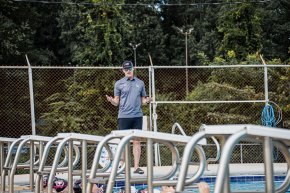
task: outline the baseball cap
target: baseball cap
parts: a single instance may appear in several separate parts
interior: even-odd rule
[[[123,70],[124,69],[128,69],[133,68],[133,63],[130,61],[124,61],[122,65]]]

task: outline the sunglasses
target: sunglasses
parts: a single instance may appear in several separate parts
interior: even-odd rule
[[[131,71],[133,71],[133,68],[130,68],[126,69],[122,69],[126,72]]]

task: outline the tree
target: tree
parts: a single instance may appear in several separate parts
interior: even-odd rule
[[[167,64],[167,59],[165,50],[166,46],[164,41],[165,41],[166,36],[161,26],[161,20],[162,20],[159,9],[153,6],[138,6],[138,4],[148,3],[148,0],[138,0],[140,1],[133,0],[129,0],[125,3],[132,4],[137,4],[136,6],[123,6],[124,12],[128,13],[128,20],[129,24],[128,34],[123,34],[125,38],[124,49],[130,48],[130,52],[127,54],[127,58],[133,59],[133,51],[129,45],[129,43],[136,44],[141,43],[137,50],[137,63],[142,66],[146,66],[150,65],[148,53],[150,53],[154,61],[154,65],[163,65]]]
[[[288,46],[290,42],[290,20],[289,22],[290,14],[290,2],[286,0],[279,0],[275,1],[272,1],[266,6],[261,10],[262,16],[261,24],[263,31],[261,35],[263,39],[262,44],[262,52],[266,58],[270,59],[279,58],[283,61],[289,59],[289,50]]]
[[[126,34],[128,27],[127,17],[120,6],[111,5],[118,2],[112,0],[108,1],[95,0],[94,3],[100,3],[96,6],[90,7],[91,6],[64,4],[62,6],[63,8],[59,16],[59,26],[61,29],[61,38],[65,44],[65,51],[69,53],[71,61],[75,64],[82,65],[96,65],[94,66],[103,65],[101,66],[119,64],[119,61],[125,58],[125,52],[123,44],[124,40],[122,34]],[[119,3],[124,2],[120,0]]]
[[[0,36],[5,38],[0,38],[0,63],[8,65],[22,65],[26,64],[25,59],[25,54],[28,54],[34,65],[46,64],[47,65],[54,63],[57,59],[55,54],[57,51],[57,30],[54,22],[57,12],[58,11],[49,6],[46,7],[40,4],[32,4],[19,2],[15,2],[10,0],[0,1],[2,7],[0,17],[1,21],[0,28]],[[50,11],[54,9],[54,12]]]
[[[222,34],[223,38],[220,46],[219,51],[221,55],[225,55],[228,51],[233,50],[236,54],[237,59],[245,59],[247,55],[255,52],[261,49],[262,45],[261,32],[262,32],[261,23],[261,18],[259,10],[255,4],[249,3],[244,3],[237,5],[224,5],[220,11],[218,15],[218,24],[217,26],[218,32]]]
[[[42,116],[45,122],[42,132],[51,135],[55,135],[58,131],[67,132],[94,133],[94,134],[105,135],[116,128],[116,119],[112,115],[118,113],[115,107],[110,105],[111,108],[107,108],[108,104],[105,97],[105,93],[112,92],[114,84],[113,85],[114,80],[118,75],[117,71],[91,70],[77,70],[72,76],[65,80],[65,86],[63,91],[53,94],[45,100],[49,107],[45,113]]]

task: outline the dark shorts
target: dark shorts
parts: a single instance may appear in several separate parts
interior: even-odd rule
[[[118,129],[121,130],[135,129],[139,129],[142,130],[143,118],[144,117],[137,117],[133,118],[119,118],[118,121]]]

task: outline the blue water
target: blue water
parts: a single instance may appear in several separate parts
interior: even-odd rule
[[[255,191],[260,192],[265,191],[265,183],[264,176],[243,176],[241,177],[231,177],[231,181],[230,185],[231,187],[231,191],[235,192],[238,191]],[[201,179],[201,181],[205,181],[209,184],[211,192],[215,191],[214,190],[215,177],[213,178],[209,177],[211,178],[205,178]],[[285,179],[285,176],[275,176],[275,189],[277,189],[282,184],[284,179]],[[132,193],[135,192],[137,193],[139,189],[140,190],[146,188],[146,185],[142,184],[144,185],[137,185],[133,186],[135,187]],[[198,189],[196,188],[186,188],[186,192],[198,193]],[[120,193],[122,192],[120,187],[116,187],[115,189],[114,187],[114,193]],[[160,190],[162,188],[158,187],[157,186],[156,190]],[[286,193],[290,193],[290,189]]]
[[[260,192],[265,191],[265,181],[247,181],[245,182],[231,182],[231,191],[235,192],[236,191],[255,191]],[[279,187],[283,183],[280,181],[276,181],[275,184],[275,189]],[[214,190],[214,183],[209,183],[211,192],[215,191]],[[198,191],[199,190],[195,189],[191,191],[194,193],[198,193]],[[290,189],[286,192],[289,193],[290,193]]]

